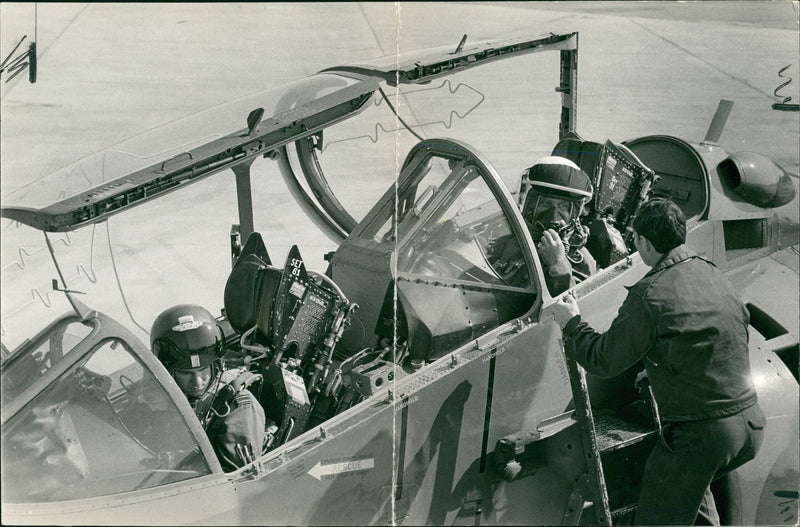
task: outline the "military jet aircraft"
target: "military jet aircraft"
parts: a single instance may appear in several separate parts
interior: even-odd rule
[[[479,117],[503,94],[492,68],[506,60],[527,66],[547,55],[553,75],[548,91],[557,104],[540,112],[555,119],[521,123],[520,128],[552,126],[558,138],[551,151],[576,161],[593,179],[595,194],[582,220],[589,235],[586,243],[603,269],[571,288],[585,317],[596,326],[608,325],[626,289],[647,271],[625,235],[638,206],[650,196],[669,196],[690,218],[689,244],[725,270],[750,309],[752,378],[770,422],[758,457],[713,486],[724,521],[735,524],[793,524],[797,519],[798,443],[797,329],[789,314],[775,309],[776,292],[798,289],[797,226],[779,212],[796,197],[791,175],[757,152],[727,152],[717,144],[732,102],[722,101],[703,141],[699,143],[661,134],[621,142],[585,140],[578,132],[578,34],[566,33],[476,43],[463,40],[455,46],[327,69],[302,80],[168,125],[76,162],[2,203],[9,238],[27,239],[41,230],[42,251],[20,242],[17,268],[51,265],[52,290],[9,284],[32,292],[35,301],[4,306],[2,367],[3,521],[14,524],[216,524],[333,525],[402,524],[613,524],[632,519],[644,462],[658,431],[657,409],[646,389],[638,393],[627,374],[611,381],[592,378],[564,357],[559,329],[547,312],[555,300],[547,289],[536,248],[509,185],[479,147],[492,136]],[[209,241],[183,262],[216,257],[225,264],[221,281],[204,286],[225,292],[218,322],[226,337],[226,364],[245,366],[264,377],[253,389],[278,427],[271,449],[241,469],[225,473],[188,401],[146,344],[146,331],[129,307],[137,293],[121,271],[123,256],[135,257],[123,242],[126,216],[151,226],[153,206],[180,197],[190,207],[203,183],[224,178],[236,201],[224,255],[208,255]],[[334,245],[325,271],[311,270],[297,245],[280,261],[269,249],[269,233],[255,230],[261,188],[273,185],[258,172],[264,164],[277,165],[293,196]],[[348,183],[348,173],[336,172],[345,157],[376,176],[359,197],[382,187],[386,192],[373,204],[341,199],[334,189]],[[512,282],[500,271],[494,247],[500,239],[516,246],[521,278]],[[49,325],[21,339],[11,329],[33,318]],[[179,210],[168,222],[168,230],[182,230]],[[167,275],[177,266],[165,258],[157,263]],[[163,307],[185,301],[169,297]]]

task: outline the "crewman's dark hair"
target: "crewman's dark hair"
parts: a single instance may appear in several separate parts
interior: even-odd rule
[[[686,221],[682,210],[672,201],[662,198],[654,198],[643,204],[633,222],[633,227],[636,232],[650,241],[656,251],[663,254],[684,243],[686,238]]]

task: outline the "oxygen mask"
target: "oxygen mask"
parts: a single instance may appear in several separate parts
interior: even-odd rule
[[[531,231],[532,236],[537,240],[548,228],[557,231],[561,237],[563,231],[577,214],[577,209],[572,201],[553,196],[547,196],[531,194],[529,199],[523,212],[523,216]]]
[[[583,260],[578,250],[584,246],[588,238],[588,229],[580,223],[580,205],[572,200],[551,196],[537,196],[529,205],[523,216],[534,240],[538,240],[543,234],[545,230],[551,229],[559,235],[565,247],[566,254],[574,263]]]

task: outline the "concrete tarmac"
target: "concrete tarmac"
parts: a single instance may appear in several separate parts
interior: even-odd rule
[[[720,144],[730,151],[749,150],[763,153],[797,174],[799,166],[800,122],[796,113],[774,111],[770,105],[786,97],[800,99],[797,79],[775,95],[772,91],[786,80],[777,71],[790,64],[785,74],[798,79],[798,3],[780,0],[772,2],[448,2],[350,3],[42,3],[0,3],[0,58],[5,58],[22,35],[38,43],[38,82],[29,84],[26,73],[0,85],[0,190],[5,204],[16,190],[65,165],[126,138],[225,101],[310,75],[327,67],[413,49],[457,44],[465,33],[473,40],[529,33],[580,31],[578,130],[586,139],[619,141],[660,132],[700,142],[721,97],[736,101]],[[177,219],[173,219],[175,203],[149,205],[125,220],[106,226],[116,252],[105,256],[114,266],[107,279],[127,285],[102,289],[114,299],[100,301],[104,309],[129,321],[144,341],[155,314],[172,303],[197,302],[218,313],[229,262],[226,237],[235,205],[232,183],[185,196]],[[4,220],[2,263],[3,338],[11,343],[25,334],[11,330],[7,316],[44,297],[53,272],[45,258],[40,268],[20,255],[43,249],[40,234],[34,243],[28,233],[12,233]],[[257,229],[265,231],[274,259],[282,262],[291,243],[298,243],[311,268],[323,270],[322,254],[334,247],[312,230],[280,181],[261,195]],[[510,151],[518,144],[514,129],[515,112],[495,115],[491,133],[506,133]],[[551,151],[553,144],[520,145],[520,158],[532,160]],[[358,183],[344,190],[350,200],[364,199]],[[202,230],[216,214],[222,218],[211,235]],[[80,276],[85,258],[69,262]],[[63,245],[78,244],[84,235],[78,232]],[[210,194],[227,193],[219,202],[206,201]],[[130,306],[122,313],[118,293]]]
[[[734,99],[736,106],[723,139],[725,145],[760,151],[797,173],[798,115],[771,110],[780,67],[791,64],[788,74],[798,79],[797,2],[563,2],[467,3],[276,3],[38,4],[5,2],[0,5],[0,31],[3,58],[21,35],[38,36],[38,83],[29,85],[24,74],[2,85],[2,192],[10,192],[36,177],[135,134],[227,100],[309,75],[323,68],[405,50],[458,43],[463,33],[475,40],[524,32],[579,31],[581,36],[580,73],[580,128],[584,136],[626,138],[644,133],[665,132],[700,140],[719,97]],[[780,92],[799,100],[797,80]]]

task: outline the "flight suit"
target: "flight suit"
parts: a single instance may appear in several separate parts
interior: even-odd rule
[[[190,401],[205,430],[224,471],[228,472],[241,467],[257,458],[263,453],[266,435],[266,420],[263,408],[252,393],[246,388],[236,387],[236,380],[242,372],[238,370],[227,370],[220,375],[219,383],[216,379],[211,382],[209,391],[201,398]]]
[[[569,260],[565,254],[553,266],[548,266],[542,263],[545,283],[551,296],[557,296],[576,284],[575,273],[585,278],[595,273],[597,269],[596,261],[585,247],[581,247],[576,252],[575,262]],[[493,267],[509,285],[520,287],[528,286],[528,271],[522,256],[521,250],[512,234],[499,239],[491,245],[489,252],[489,259]]]
[[[557,296],[576,284],[576,273],[583,278],[587,277],[595,273],[597,269],[596,261],[590,253],[584,246],[577,250],[577,257],[571,260],[564,254],[554,265],[548,266],[543,263],[543,270],[545,277],[545,281],[551,296]]]
[[[709,486],[711,482],[754,458],[762,442],[765,422],[750,375],[748,340],[749,313],[724,275],[712,264],[682,245],[666,253],[642,279],[631,287],[608,331],[600,335],[576,315],[564,327],[565,352],[570,355],[590,373],[607,378],[620,374],[643,359],[662,420],[662,435],[646,463],[642,491],[635,520],[635,524],[693,525],[699,512],[704,521],[718,524],[719,520]]]

